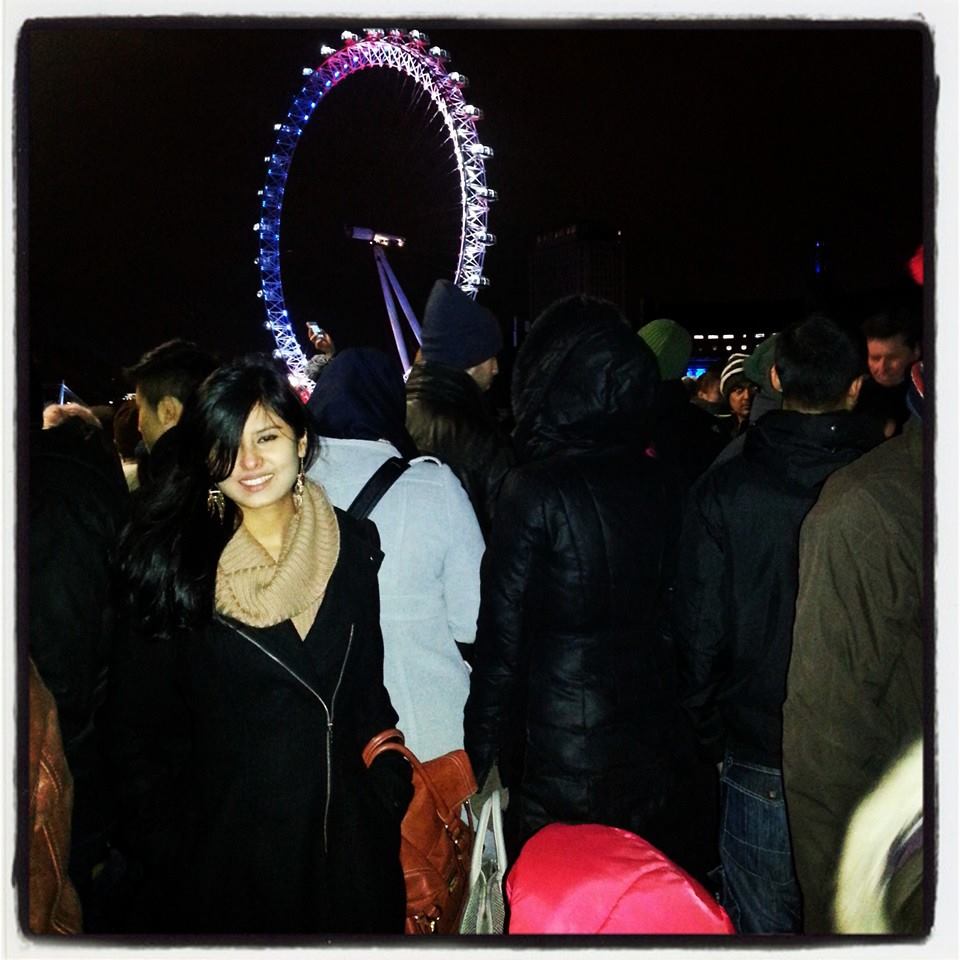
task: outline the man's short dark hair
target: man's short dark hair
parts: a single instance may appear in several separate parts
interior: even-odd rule
[[[706,390],[710,389],[715,385],[719,386],[722,364],[715,364],[709,367],[697,378],[696,383],[697,390]]]
[[[124,376],[140,393],[152,407],[156,407],[164,396],[172,396],[185,403],[199,385],[218,365],[214,357],[191,342],[181,339],[176,339],[165,342],[148,351],[134,364],[124,369]]]
[[[900,292],[890,298],[890,302],[882,309],[868,317],[861,325],[866,338],[885,340],[901,336],[907,347],[912,348],[917,346],[921,337],[922,296],[919,287],[905,292]]]
[[[814,313],[787,326],[777,338],[775,349],[775,366],[780,380],[784,401],[812,410],[835,409],[843,400],[853,380],[866,373],[866,341],[862,332],[820,313]]]

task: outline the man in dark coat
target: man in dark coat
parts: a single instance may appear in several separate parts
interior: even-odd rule
[[[80,416],[65,416],[56,427],[41,430],[39,409],[29,439],[29,627],[30,655],[57,704],[65,756],[75,781],[70,871],[86,912],[87,929],[97,930],[98,910],[91,898],[95,868],[101,868],[108,855],[107,840],[111,819],[111,798],[105,782],[97,715],[104,699],[110,658],[117,631],[117,610],[114,598],[112,572],[117,537],[127,514],[129,495],[118,457],[100,425]]]
[[[144,488],[160,480],[175,463],[177,454],[177,426],[186,403],[197,387],[217,365],[215,358],[188,340],[175,339],[163,343],[146,352],[137,362],[124,370],[124,376],[134,386],[138,413],[138,425],[145,449],[138,474],[139,485]]]
[[[503,479],[515,460],[511,448],[484,396],[498,371],[497,355],[503,345],[498,319],[448,280],[436,281],[424,311],[421,352],[407,379],[407,428],[421,453],[437,457],[449,465],[466,489],[485,537],[489,534],[496,499]]]
[[[689,787],[694,745],[678,703],[672,646],[660,620],[672,580],[682,492],[673,473],[646,454],[643,432],[658,380],[656,359],[613,304],[577,295],[555,303],[538,318],[518,353],[513,379],[514,439],[521,462],[505,481],[483,567],[476,658],[465,714],[465,746],[480,784],[496,761],[511,795],[505,821],[508,844],[514,851],[539,828],[551,822],[602,823],[635,831],[692,871],[702,872],[694,832],[699,819],[688,807],[704,794]]]
[[[867,338],[868,360],[870,375],[864,386],[857,408],[883,422],[888,436],[899,433],[908,419],[907,395],[909,384],[908,371],[921,355],[922,290],[912,283],[901,285],[888,295],[888,301],[883,309],[867,318],[862,325]]]
[[[922,732],[924,695],[922,422],[914,415],[899,435],[831,476],[801,530],[799,590],[784,715],[783,767],[796,866],[804,902],[804,933],[834,933],[833,905],[843,838],[854,809],[898,755]]]
[[[800,896],[794,875],[781,778],[781,719],[797,589],[797,543],[801,523],[828,475],[875,445],[882,437],[875,423],[852,411],[867,367],[863,337],[816,313],[787,327],[777,338],[772,384],[783,393],[783,410],[768,412],[747,434],[742,454],[706,473],[694,488],[685,514],[674,624],[683,668],[682,685],[685,703],[695,721],[703,749],[715,762],[722,759],[720,856],[724,871],[722,900],[740,933],[798,932],[800,925]]]
[[[757,389],[750,406],[749,423],[754,424],[767,412],[780,409],[782,404],[782,396],[773,386],[771,380],[777,334],[773,334],[756,347],[743,364],[743,374]],[[749,430],[740,433],[726,444],[710,465],[715,467],[741,453]]]

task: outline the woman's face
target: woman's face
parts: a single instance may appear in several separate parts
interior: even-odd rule
[[[729,405],[733,413],[739,421],[745,420],[749,417],[755,388],[751,385],[745,385],[740,387],[736,387],[732,389],[729,395]]]
[[[228,478],[217,484],[222,493],[239,507],[243,514],[268,508],[292,506],[291,492],[299,472],[300,457],[305,454],[307,441],[306,436],[297,440],[291,427],[271,410],[257,404],[251,411],[245,423],[233,471]]]

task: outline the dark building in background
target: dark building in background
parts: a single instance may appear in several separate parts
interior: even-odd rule
[[[560,297],[581,293],[606,298],[625,310],[624,254],[621,230],[594,223],[579,223],[538,234],[530,259],[529,303],[529,318],[531,323],[545,307]]]

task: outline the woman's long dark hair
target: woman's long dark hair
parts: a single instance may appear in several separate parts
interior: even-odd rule
[[[164,638],[179,630],[202,627],[213,616],[216,569],[221,554],[241,519],[235,505],[227,498],[222,522],[207,507],[209,489],[229,476],[235,464],[244,425],[252,409],[259,404],[287,423],[296,438],[307,437],[305,469],[315,458],[319,444],[303,405],[290,384],[284,366],[270,357],[255,355],[226,364],[210,374],[187,403],[177,428],[177,462],[168,474],[143,491],[121,536],[119,548],[121,574],[134,619],[146,634]]]

